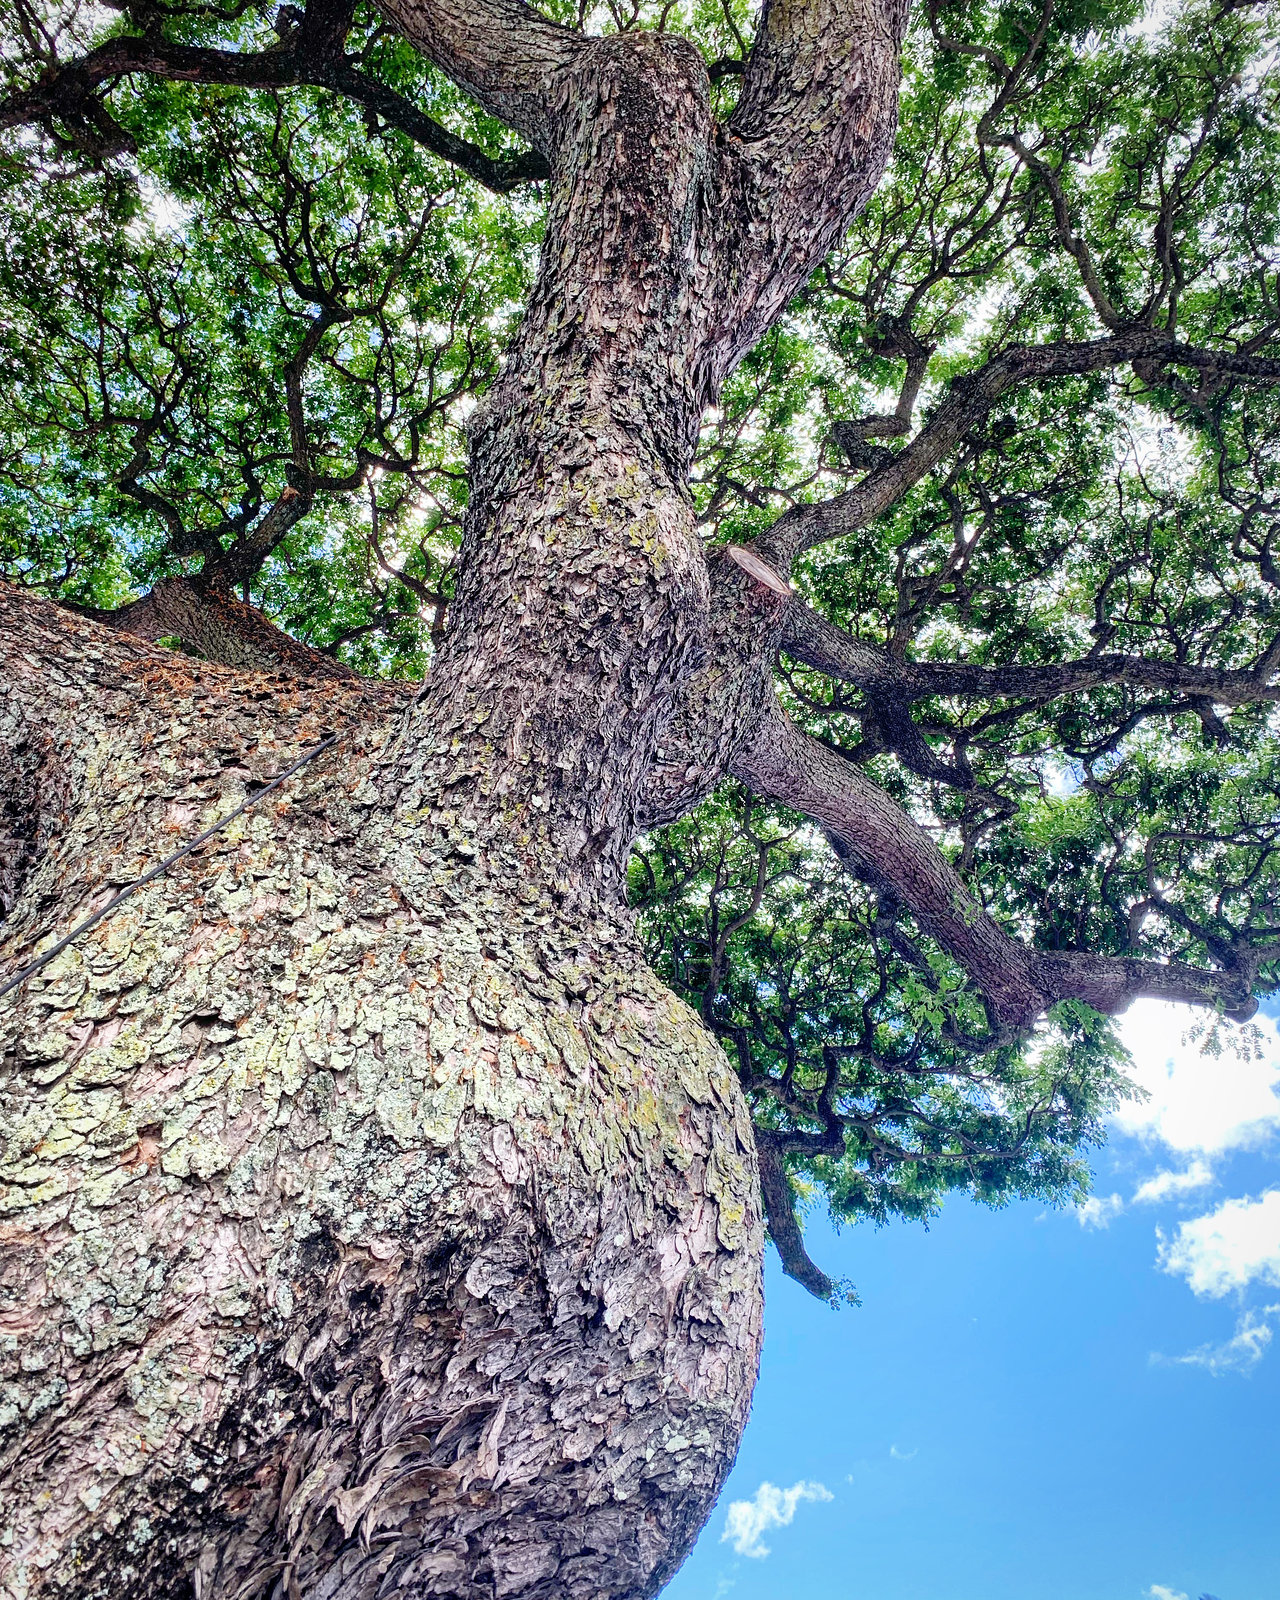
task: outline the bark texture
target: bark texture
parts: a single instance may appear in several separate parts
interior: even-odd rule
[[[877,182],[892,139],[903,7],[840,3],[770,7],[733,126],[716,128],[705,65],[686,41],[644,34],[594,40],[550,25],[515,0],[394,2],[386,12],[429,57],[532,142],[551,173],[542,269],[515,351],[472,428],[472,498],[450,628],[424,692],[411,702],[278,644],[227,597],[168,584],[109,629],[5,591],[0,735],[12,750],[3,859],[9,954],[29,955],[330,730],[343,738],[281,791],[60,956],[3,1005],[5,1529],[0,1568],[11,1596],[577,1596],[652,1595],[684,1558],[734,1457],[757,1368],[763,1231],[754,1135],[735,1075],[710,1036],[644,967],[620,902],[621,869],[664,761],[667,731],[707,653],[712,590],[684,482],[703,407]],[[174,635],[221,667],[153,648],[138,635]]]
[[[345,94],[496,190],[545,179],[548,216],[538,278],[509,362],[471,421],[470,501],[448,627],[421,692],[369,684],[277,631],[230,593],[312,504],[299,365],[327,326],[318,319],[287,372],[297,480],[250,534],[174,535],[173,556],[206,564],[110,617],[78,615],[0,588],[0,956],[13,971],[329,733],[338,743],[0,1002],[0,1594],[150,1600],[368,1600],[391,1593],[473,1600],[652,1596],[684,1557],[731,1464],[749,1404],[760,1340],[761,1201],[788,1272],[824,1298],[834,1287],[805,1255],[786,1167],[789,1136],[754,1133],[736,1077],[709,1033],[646,969],[620,898],[625,859],[640,828],[680,816],[728,774],[815,819],[849,868],[899,902],[982,986],[995,1034],[1010,1038],[1067,995],[1111,1012],[1148,993],[1249,1013],[1257,953],[1224,944],[1215,970],[1031,950],[989,916],[930,837],[853,763],[792,727],[773,700],[778,652],[856,686],[871,741],[926,776],[973,786],[928,747],[908,708],[932,695],[1054,696],[1105,682],[1161,689],[1196,707],[1275,700],[1275,649],[1245,672],[1106,656],[1035,668],[908,663],[842,634],[792,601],[785,574],[800,553],[866,525],[948,456],[1014,384],[1129,365],[1280,381],[1280,363],[1193,349],[1152,330],[1110,326],[1106,339],[1005,350],[952,390],[897,453],[866,441],[906,435],[928,352],[912,345],[899,413],[843,425],[844,450],[866,477],[826,504],[795,506],[748,552],[704,553],[686,485],[701,418],[735,364],[779,315],[877,185],[893,140],[905,0],[769,0],[728,122],[714,120],[708,68],[687,40],[634,32],[596,38],[552,23],[520,0],[382,0],[388,23],[533,149],[501,162],[451,134],[344,54],[353,11],[341,0],[282,10],[280,46],[244,54],[121,35],[0,106],[0,124],[56,123],[93,153],[125,148],[99,92],[123,73],[274,89],[307,82]],[[824,1141],[837,1154],[844,1136],[831,1104]]]
[[[45,736],[72,802],[30,870],[7,935],[17,951],[62,928],[332,728],[344,738],[294,782],[45,968],[5,1016],[4,1410],[4,1573],[9,1592],[102,1595],[631,1594],[656,1588],[692,1540],[732,1458],[754,1376],[760,1327],[760,1230],[751,1127],[733,1075],[709,1037],[638,961],[617,915],[571,916],[464,822],[431,827],[387,801],[405,722],[398,695],[360,683],[318,685],[194,664],[5,592],[4,738]]]
[[[904,4],[822,0],[769,6],[732,123],[715,125],[705,64],[685,40],[640,34],[594,39],[551,25],[517,0],[388,0],[386,14],[430,59],[532,142],[550,177],[541,271],[509,365],[472,423],[471,503],[448,632],[421,694],[369,686],[278,638],[224,594],[177,580],[105,627],[5,589],[0,596],[0,737],[10,749],[0,865],[7,957],[16,967],[330,731],[343,737],[287,786],[135,897],[0,1005],[4,1165],[2,1578],[9,1595],[357,1600],[377,1595],[569,1597],[653,1595],[684,1557],[731,1465],[757,1370],[763,1230],[754,1135],[735,1075],[708,1032],[645,968],[621,903],[622,864],[642,820],[712,784],[758,716],[764,662],[702,758],[670,771],[668,741],[721,632],[685,483],[700,416],[735,362],[779,312],[878,181],[893,135]],[[293,72],[320,48],[321,7],[278,57]],[[195,57],[135,69],[198,77],[231,67]],[[756,587],[735,567],[735,606],[756,618]],[[171,633],[216,665],[153,647]]]

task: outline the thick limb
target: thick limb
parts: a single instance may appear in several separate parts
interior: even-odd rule
[[[1055,1001],[1075,997],[1107,1015],[1121,1011],[1136,997],[1154,997],[1220,1008],[1229,1016],[1247,1019],[1256,1009],[1247,971],[1220,971],[1079,952],[1037,952],[1009,935],[975,900],[963,880],[926,833],[851,762],[796,728],[774,705],[770,707],[731,763],[731,772],[760,795],[803,811],[821,826],[840,858],[863,880],[886,889],[907,906],[919,923],[971,976],[985,996],[997,1032],[1022,1033]]]
[[[557,106],[551,92],[587,42],[583,35],[553,23],[522,0],[382,0],[381,9],[405,37],[443,72],[471,94],[488,111],[527,136],[544,157],[551,158],[557,145]]]
[[[1037,346],[1015,346],[995,356],[976,371],[956,380],[926,426],[904,447],[844,493],[828,500],[798,506],[781,517],[756,544],[762,556],[786,571],[798,554],[819,544],[854,532],[880,517],[957,448],[966,433],[984,419],[1001,396],[1020,383],[1107,370],[1140,362],[1150,371],[1181,364],[1207,376],[1236,376],[1254,382],[1280,382],[1280,359],[1187,346],[1158,331],[1138,329],[1104,339]]]
[[[715,328],[708,349],[713,390],[774,320],[873,192],[888,160],[896,128],[901,46],[908,9],[903,0],[775,0],[765,7],[724,143],[720,205],[736,237],[726,259]]]
[[[819,1299],[830,1302],[836,1294],[836,1285],[811,1259],[804,1244],[803,1235],[795,1210],[795,1199],[783,1160],[786,1138],[757,1127],[755,1133],[762,1196],[769,1235],[777,1250],[785,1273]]]
[[[275,626],[257,608],[200,579],[174,578],[159,581],[147,595],[112,612],[78,609],[104,625],[152,642],[175,637],[190,654],[230,667],[280,672],[303,679],[356,679],[358,675],[342,663],[302,643]]]

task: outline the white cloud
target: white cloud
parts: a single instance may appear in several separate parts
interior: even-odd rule
[[[1214,1211],[1180,1224],[1176,1238],[1162,1241],[1158,1258],[1164,1271],[1185,1277],[1195,1294],[1219,1297],[1256,1281],[1280,1285],[1280,1189],[1269,1190],[1256,1200],[1246,1198],[1227,1200]]]
[[[1111,1220],[1124,1210],[1124,1201],[1119,1194],[1114,1193],[1106,1197],[1092,1196],[1077,1208],[1077,1217],[1082,1227],[1105,1228],[1109,1226]]]
[[[801,1480],[788,1489],[780,1489],[767,1481],[761,1484],[752,1499],[731,1502],[721,1542],[730,1541],[737,1554],[754,1558],[763,1558],[769,1554],[769,1548],[762,1542],[762,1535],[770,1529],[790,1525],[800,1501],[831,1501],[835,1497],[820,1483]]]
[[[901,1462],[907,1462],[913,1460],[918,1453],[918,1447],[908,1452],[900,1450],[895,1444],[890,1446],[889,1454],[893,1460]]]
[[[1179,1357],[1153,1356],[1152,1360],[1171,1365],[1191,1365],[1203,1367],[1216,1377],[1231,1372],[1248,1373],[1258,1364],[1273,1338],[1272,1319],[1280,1315],[1280,1305],[1268,1305],[1255,1312],[1246,1312],[1237,1323],[1235,1335],[1229,1340],[1219,1345],[1206,1344]]]
[[[1222,1024],[1207,1050],[1205,1036],[1196,1034],[1196,1017],[1184,1008],[1156,1001],[1136,1002],[1119,1022],[1119,1033],[1132,1058],[1131,1077],[1147,1099],[1123,1105],[1111,1118],[1115,1128],[1167,1153],[1135,1187],[1127,1205],[1183,1205],[1199,1199],[1216,1184],[1222,1156],[1280,1141],[1280,1023],[1268,1017],[1242,1030]],[[1280,1187],[1255,1197],[1234,1198],[1179,1224],[1172,1236],[1157,1228],[1159,1267],[1183,1278],[1196,1295],[1220,1298],[1258,1283],[1280,1286]],[[1274,1342],[1280,1306],[1241,1312],[1233,1336],[1221,1343],[1208,1343],[1179,1356],[1152,1355],[1153,1362],[1200,1367],[1213,1375],[1250,1372]],[[1077,1212],[1082,1227],[1106,1228],[1127,1206],[1120,1194],[1092,1197]],[[1176,1592],[1156,1583],[1148,1592],[1152,1600],[1185,1600]]]
[[[1182,1171],[1166,1170],[1160,1171],[1142,1183],[1133,1195],[1133,1203],[1158,1203],[1194,1192],[1212,1185],[1215,1181],[1214,1174],[1206,1162],[1198,1158]]]
[[[1218,1056],[1204,1054],[1198,1043],[1185,1037],[1194,1020],[1186,1008],[1169,1003],[1145,1000],[1135,1002],[1120,1020],[1118,1032],[1133,1058],[1132,1077],[1150,1095],[1146,1101],[1127,1102],[1113,1117],[1120,1131],[1160,1141],[1175,1151],[1211,1154],[1257,1144],[1280,1130],[1280,1034],[1273,1019],[1260,1019],[1261,1059],[1252,1059],[1227,1045]],[[1242,1036],[1226,1033],[1227,1041]]]
[[[1144,1593],[1149,1600],[1189,1600],[1185,1592],[1175,1590],[1162,1584],[1154,1584]]]

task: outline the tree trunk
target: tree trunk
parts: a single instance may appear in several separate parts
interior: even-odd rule
[[[685,484],[701,413],[736,360],[779,312],[878,178],[891,141],[903,7],[833,1],[772,9],[728,135],[712,121],[706,68],[686,41],[642,34],[595,40],[552,28],[510,0],[414,0],[397,20],[439,64],[538,143],[553,167],[541,272],[515,352],[472,427],[471,503],[449,631],[422,695],[316,673],[289,651],[259,650],[240,671],[183,657],[4,589],[0,737],[10,749],[7,954],[14,967],[331,730],[339,743],[0,1003],[5,1151],[3,1574],[9,1593],[123,1597],[638,1596],[654,1594],[686,1554],[733,1460],[758,1363],[762,1230],[754,1134],[735,1076],[712,1038],[643,965],[621,897],[625,857],[642,817],[673,813],[715,779],[759,692],[694,779],[664,773],[667,735],[708,652],[710,583]]]
[[[648,53],[602,46],[570,91],[596,141],[599,99],[668,90],[665,148],[637,118],[607,151],[652,201],[612,228],[610,180],[558,188],[542,279],[517,351],[473,436],[473,509],[450,635],[420,704],[358,684],[238,674],[154,652],[8,596],[7,738],[43,743],[71,798],[11,917],[15,951],[72,925],[109,890],[195,831],[332,727],[343,739],[269,803],[144,892],[31,981],[6,1025],[12,1453],[5,1495],[11,1587],[92,1594],[311,1595],[650,1594],[675,1568],[718,1493],[744,1423],[759,1350],[761,1231],[752,1130],[735,1078],[712,1040],[641,962],[618,892],[639,796],[705,619],[708,581],[686,494],[690,396],[670,392],[688,362],[688,236],[659,237],[652,216],[695,218],[710,128],[704,74],[686,46],[653,40]],[[648,265],[629,297],[617,292],[622,263]]]
[[[645,969],[615,908],[570,908],[533,866],[530,840],[397,798],[406,708],[385,689],[242,675],[132,643],[5,591],[4,738],[29,774],[38,747],[40,796],[68,796],[61,818],[26,816],[38,853],[10,920],[14,953],[67,926],[332,728],[343,738],[271,800],[135,898],[33,978],[4,1020],[5,1100],[5,1579],[14,1593],[279,1595],[647,1594],[669,1574],[698,1528],[733,1456],[757,1363],[761,1237],[751,1131],[733,1074],[699,1024]]]

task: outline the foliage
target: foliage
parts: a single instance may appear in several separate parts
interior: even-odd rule
[[[931,1216],[945,1190],[963,1188],[992,1205],[1016,1196],[1083,1196],[1089,1179],[1076,1151],[1101,1139],[1101,1118],[1125,1090],[1116,1044],[1095,1013],[1067,1002],[1055,1009],[1053,1036],[1027,1049],[1019,1041],[985,1049],[983,1010],[961,972],[934,949],[923,949],[892,900],[849,878],[799,819],[767,815],[749,793],[729,789],[637,850],[631,876],[655,968],[696,1006],[736,1061],[762,1127],[779,1132],[797,1121],[823,1129],[825,1147],[796,1150],[838,1219]]]
[[[3,218],[0,350],[0,554],[6,574],[79,602],[108,604],[164,575],[190,570],[252,527],[291,484],[314,502],[249,588],[281,625],[308,642],[340,651],[360,670],[419,676],[444,605],[465,491],[464,417],[493,371],[527,288],[540,220],[529,203],[499,203],[397,134],[370,140],[354,107],[308,90],[285,98],[143,80],[119,110],[139,141],[140,158],[88,172],[15,161],[14,202]]]

